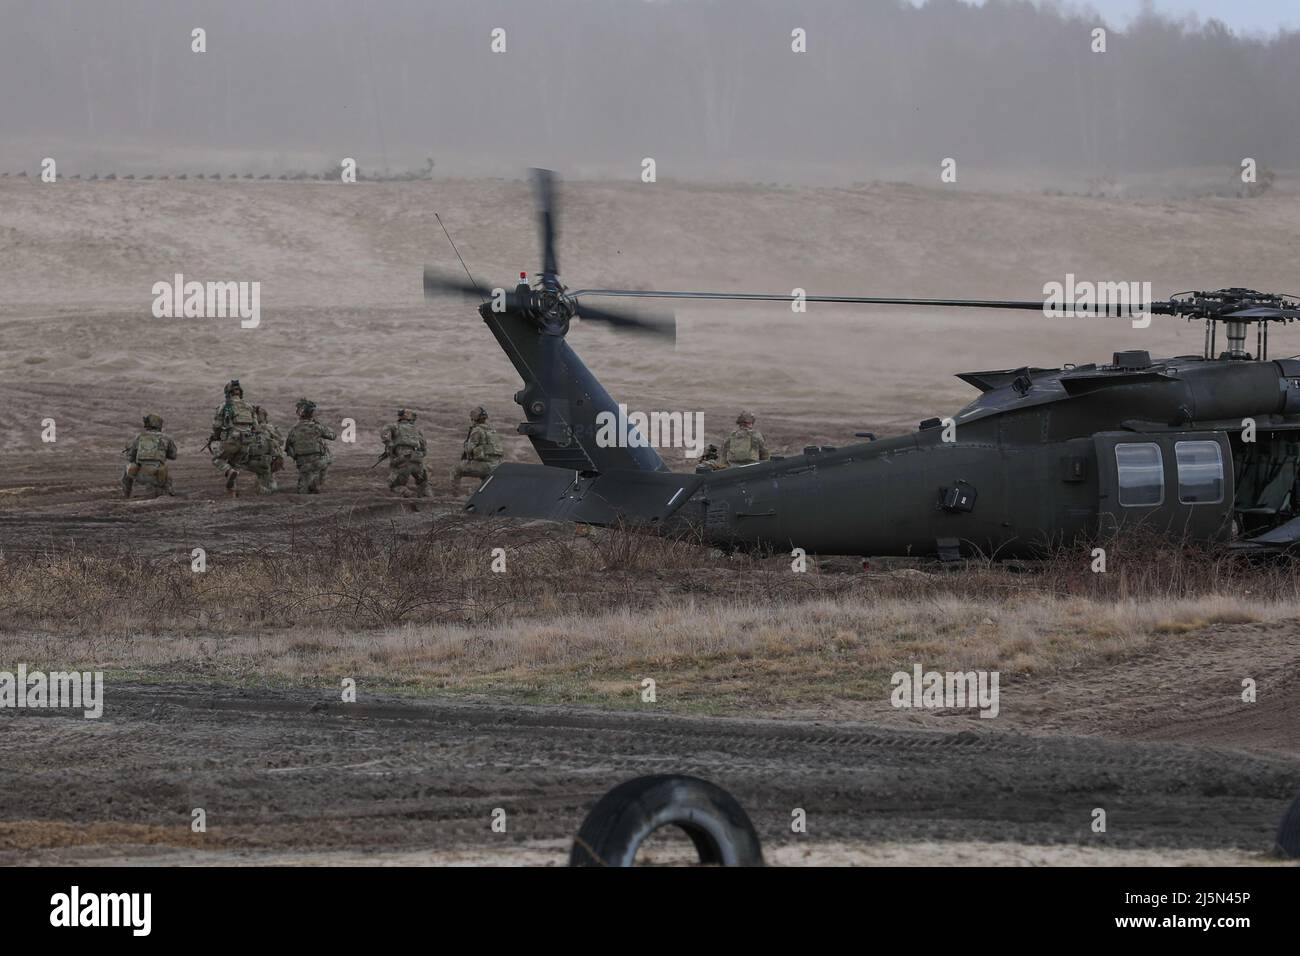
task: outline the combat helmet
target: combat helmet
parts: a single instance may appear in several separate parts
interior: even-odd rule
[[[417,419],[417,415],[415,411],[407,408],[399,408],[397,412],[397,417],[398,421],[402,421],[415,422]]]
[[[225,386],[225,397],[228,399],[237,391],[242,399],[243,396],[243,389],[238,379],[231,379]]]
[[[313,416],[317,407],[315,403],[305,398],[299,398],[295,407],[300,418],[309,418]]]
[[[742,410],[738,415],[735,422],[740,425],[748,424],[753,425],[756,420],[754,414],[746,410]]]
[[[488,416],[486,409],[482,406],[476,406],[470,413],[470,421],[476,423],[482,422],[487,420]]]
[[[160,431],[163,426],[163,420],[158,414],[150,413],[143,416],[143,425],[146,430],[151,430]]]

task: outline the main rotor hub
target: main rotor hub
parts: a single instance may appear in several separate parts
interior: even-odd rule
[[[534,292],[531,307],[544,332],[562,336],[566,334],[571,320],[576,310],[573,300],[560,288],[543,287]]]
[[[1227,319],[1230,313],[1257,308],[1294,309],[1297,305],[1297,297],[1289,294],[1264,293],[1251,289],[1234,287],[1211,291],[1195,291],[1180,293],[1171,297],[1171,301],[1176,307],[1177,314],[1190,318]]]

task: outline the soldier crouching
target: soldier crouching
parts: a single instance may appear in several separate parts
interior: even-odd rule
[[[499,435],[487,424],[488,416],[486,410],[480,405],[471,411],[470,416],[472,424],[463,445],[461,460],[452,470],[450,475],[453,491],[459,493],[461,480],[465,477],[478,477],[481,485],[503,459],[503,449]]]
[[[124,451],[128,458],[128,463],[121,480],[124,498],[130,498],[134,483],[139,480],[154,491],[151,497],[157,498],[161,494],[174,495],[172,484],[166,462],[177,458],[177,448],[175,442],[168,436],[162,433],[163,421],[157,414],[146,414],[143,420],[144,429]]]

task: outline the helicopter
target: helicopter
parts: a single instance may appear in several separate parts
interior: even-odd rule
[[[1250,552],[1279,553],[1300,546],[1300,358],[1267,359],[1269,325],[1300,319],[1300,298],[1237,288],[1182,293],[1136,306],[1140,313],[1206,321],[1204,354],[1158,359],[1139,349],[1116,352],[1109,363],[962,372],[956,376],[980,393],[949,418],[928,418],[909,434],[832,446],[807,446],[802,453],[716,470],[673,472],[628,421],[620,441],[597,440],[619,407],[565,340],[574,317],[665,340],[675,341],[674,317],[601,301],[612,299],[792,301],[790,294],[566,288],[558,277],[555,176],[548,170],[532,170],[544,265],[532,285],[524,272],[513,289],[482,287],[464,266],[464,279],[426,267],[423,287],[428,298],[451,293],[479,298],[479,313],[524,382],[514,397],[526,419],[517,429],[531,441],[541,464],[503,462],[465,502],[471,514],[649,528],[666,533],[693,533],[719,548],[863,556],[1035,558],[1056,545],[1141,525],[1185,541],[1218,542]],[[1045,301],[806,295],[806,302],[1042,311]],[[1109,305],[1078,305],[1087,314],[1113,314]],[[1251,324],[1256,325],[1256,352],[1246,349]],[[1220,323],[1228,348],[1216,354]]]

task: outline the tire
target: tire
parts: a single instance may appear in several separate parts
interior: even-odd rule
[[[1279,827],[1274,849],[1275,854],[1285,859],[1300,859],[1300,793],[1297,794],[1285,814]]]
[[[634,778],[613,788],[596,803],[582,824],[571,851],[569,866],[633,866],[638,848],[651,833],[666,825],[677,825],[689,835],[702,863],[726,866],[763,866],[760,842],[751,822],[739,803],[722,788],[699,778],[681,775],[656,775]]]

